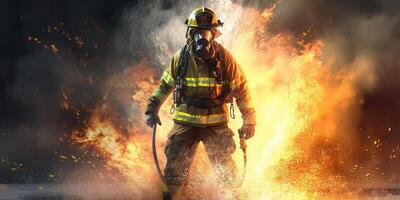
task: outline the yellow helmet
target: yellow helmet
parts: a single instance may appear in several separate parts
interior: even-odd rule
[[[219,20],[217,18],[216,14],[211,10],[207,8],[203,7],[200,7],[192,11],[188,19],[186,21],[185,19],[185,24],[189,27],[193,28],[214,29],[223,26],[223,23]]]

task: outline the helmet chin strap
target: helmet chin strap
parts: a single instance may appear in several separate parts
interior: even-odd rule
[[[185,36],[187,39],[189,36],[190,27],[187,27],[186,33]]]

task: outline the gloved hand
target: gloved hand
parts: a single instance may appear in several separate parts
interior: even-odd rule
[[[156,124],[161,125],[161,122],[159,117],[158,114],[157,114],[153,112],[147,112],[146,115],[146,123],[149,127],[153,128],[154,124],[158,123]]]
[[[145,112],[146,116],[146,123],[149,127],[153,128],[154,124],[162,125],[161,124],[161,123],[158,113],[162,103],[157,99],[153,97],[151,97],[149,98],[149,102],[148,104]]]
[[[239,135],[242,139],[243,136],[246,140],[254,136],[255,132],[255,125],[253,124],[243,124],[241,128],[237,131],[239,131]]]

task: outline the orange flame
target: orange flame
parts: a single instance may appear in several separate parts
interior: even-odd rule
[[[367,58],[361,58],[354,63],[354,67],[347,71],[333,72],[329,64],[322,61],[322,52],[324,45],[322,40],[318,40],[305,44],[294,40],[292,36],[288,34],[269,35],[264,29],[273,15],[276,4],[272,7],[261,12],[254,10],[246,10],[248,18],[239,22],[242,27],[232,33],[222,37],[236,59],[244,70],[251,88],[253,99],[257,112],[258,123],[256,129],[256,136],[248,142],[248,172],[243,187],[248,193],[248,199],[306,199],[357,198],[350,193],[337,192],[329,195],[325,191],[334,187],[341,191],[348,186],[345,180],[331,171],[332,159],[328,154],[323,154],[322,158],[316,158],[312,154],[312,148],[316,141],[336,135],[338,131],[346,131],[349,136],[352,132],[350,123],[342,126],[343,121],[353,118],[352,109],[357,102],[357,89],[356,85],[361,79],[361,74],[367,73],[372,74],[370,70],[370,63]],[[144,130],[150,134],[150,130],[142,125],[135,124],[131,137],[123,137],[115,127],[106,119],[99,118],[99,113],[95,113],[84,136],[74,140],[86,143],[90,142],[94,146],[106,156],[109,165],[118,169],[123,174],[130,178],[135,186],[139,188],[142,196],[150,195],[142,191],[151,191],[160,186],[160,182],[155,173],[150,152],[150,135],[135,134]],[[143,71],[138,70],[134,78],[139,88],[138,92],[132,97],[141,112],[144,108],[146,99],[157,82],[152,79],[143,79]],[[165,142],[167,132],[172,124],[168,111],[168,106],[163,106],[161,113],[163,123],[158,139]],[[242,156],[239,150],[233,155],[241,171]],[[241,126],[241,120],[237,119],[230,122],[231,129],[236,130]],[[367,80],[371,85],[374,79],[373,75],[368,75]],[[143,122],[142,113],[134,118]],[[199,168],[206,170],[207,165],[200,164]],[[214,185],[214,179],[209,179],[210,185]],[[165,143],[159,142],[159,150]],[[222,15],[227,14],[225,10],[221,10]],[[294,47],[295,42],[301,49]],[[201,153],[197,159],[202,159]],[[143,69],[144,62],[139,69]]]

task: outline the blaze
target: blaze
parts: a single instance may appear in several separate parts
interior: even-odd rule
[[[295,39],[293,35],[284,33],[272,34],[266,32],[276,5],[263,11],[246,9],[247,19],[236,20],[234,26],[238,28],[222,36],[221,41],[230,50],[245,72],[248,80],[257,114],[256,136],[248,141],[248,164],[246,178],[242,186],[248,195],[248,199],[304,199],[357,198],[345,189],[348,185],[344,178],[335,174],[332,168],[332,158],[330,153],[314,155],[313,148],[316,142],[328,140],[339,131],[346,131],[349,135],[353,132],[351,126],[339,124],[344,120],[353,118],[352,108],[358,102],[356,83],[361,73],[370,73],[368,59],[360,58],[350,70],[335,72],[329,62],[322,62],[324,43],[320,38],[307,43]],[[121,132],[108,117],[100,117],[103,113],[101,108],[97,109],[83,134],[73,137],[74,141],[94,146],[107,160],[108,165],[117,169],[131,181],[141,196],[147,197],[146,191],[153,191],[161,185],[153,164],[150,149],[150,136],[151,130],[144,125],[143,112],[148,96],[158,82],[156,78],[143,79],[147,63],[140,63],[132,68],[137,70],[129,76],[138,87],[138,91],[132,96],[136,111],[127,137]],[[161,153],[166,141],[166,135],[172,124],[169,108],[172,102],[165,102],[160,114],[164,125],[159,128],[158,141],[159,156],[163,165],[165,161]],[[218,12],[222,16],[230,14],[232,19],[239,19],[242,13],[221,8]],[[239,147],[234,155],[240,172],[242,168],[242,155]],[[235,132],[241,125],[241,118],[230,121],[230,126]],[[195,167],[204,171],[203,175],[212,176],[205,163]],[[197,160],[205,161],[204,154],[200,151]],[[215,179],[203,177],[213,187]],[[323,149],[317,152],[324,152],[329,150]],[[373,75],[368,81],[373,82]],[[332,191],[327,195],[326,190]],[[334,193],[332,187],[337,189]]]

